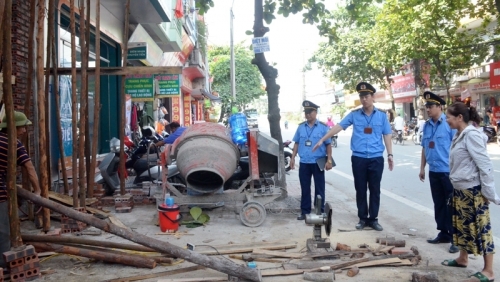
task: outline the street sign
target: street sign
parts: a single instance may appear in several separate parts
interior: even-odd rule
[[[265,52],[269,52],[270,50],[269,38],[267,37],[257,37],[252,39],[252,44],[254,53],[256,54]]]
[[[147,43],[143,42],[129,42],[128,45],[127,60],[146,60],[148,56],[148,47]]]
[[[154,88],[153,84],[154,80],[153,75],[127,75],[125,82],[125,94],[130,94],[133,100],[138,101],[154,101]]]

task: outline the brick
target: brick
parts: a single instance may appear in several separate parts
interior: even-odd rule
[[[54,229],[44,234],[44,235],[49,236],[60,236],[60,235],[62,231],[62,229],[60,228],[54,228]]]
[[[35,268],[25,271],[26,280],[32,280],[36,279],[40,277],[40,271],[38,266],[37,268]]]
[[[22,281],[26,281],[25,280],[26,277],[24,272],[19,273],[11,274],[11,278],[10,276],[12,282]]]
[[[12,251],[4,252],[3,255],[6,262],[10,262],[35,254],[35,250],[33,246],[29,245],[25,245],[23,249],[15,251]]]
[[[25,260],[25,264],[29,264],[30,263],[39,261],[38,256],[37,254],[33,254],[33,255],[25,257],[24,260]]]
[[[23,272],[25,272],[31,269],[39,268],[40,267],[40,263],[38,257],[37,259],[23,265],[11,268],[10,269],[11,274]]]
[[[394,248],[389,252],[394,255],[398,255],[410,253],[414,253],[413,252],[410,248],[402,247],[396,247],[398,248]]]

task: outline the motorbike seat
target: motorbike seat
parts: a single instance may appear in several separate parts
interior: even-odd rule
[[[138,159],[135,163],[133,167],[137,174],[138,175],[152,167],[156,166],[156,164],[153,164],[150,162],[145,158]],[[155,159],[157,159],[156,157]]]

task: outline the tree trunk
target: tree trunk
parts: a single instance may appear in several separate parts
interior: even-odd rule
[[[99,115],[101,107],[100,102],[100,0],[96,0],[96,41],[95,48],[96,60],[95,73],[94,106],[94,113],[93,118],[94,122],[93,127],[92,148],[91,159],[92,161],[90,165],[89,176],[89,180],[94,180],[96,165],[96,160],[98,143],[99,129]],[[90,186],[87,192],[88,198],[93,198],[93,186]]]
[[[58,142],[59,152],[60,156],[59,159],[61,163],[61,168],[63,177],[64,189],[64,194],[68,195],[69,189],[68,179],[65,161],[65,156],[63,138],[63,134],[61,124],[60,100],[59,89],[59,78],[57,73],[58,67],[58,60],[56,52],[56,40],[53,32],[50,39],[52,46],[52,57],[53,77],[54,81],[53,86],[54,89],[55,103],[56,123],[58,136]],[[51,0],[49,4],[49,12],[52,8],[52,13],[55,13],[55,1]],[[51,29],[55,28],[55,21],[53,21],[53,24],[48,24]]]
[[[77,110],[77,82],[76,59],[76,45],[75,4],[75,0],[70,0],[70,18],[71,40],[71,63],[72,67],[71,72],[72,96],[72,163],[72,183],[73,207],[78,207],[79,205],[78,196],[79,192],[78,183],[79,176],[78,175],[78,144],[79,146],[78,138],[77,125],[78,119]]]
[[[80,111],[79,127],[79,151],[78,155],[79,159],[78,167],[79,175],[78,179],[79,187],[79,201],[80,199],[79,207],[85,207],[86,189],[85,190],[87,184],[86,179],[87,174],[85,164],[85,146],[86,112],[87,102],[86,98],[88,93],[87,76],[88,59],[86,51],[85,14],[85,1],[81,0],[79,9],[80,17],[80,34],[81,62],[81,80],[80,103],[79,113]]]
[[[30,244],[32,244],[37,250],[42,249],[48,251],[73,255],[80,256],[111,263],[117,263],[132,266],[152,269],[156,267],[156,263],[154,259],[143,257],[144,256],[125,254],[127,253],[120,254],[104,250],[89,250],[85,248],[78,247],[72,246],[65,246],[57,244],[49,243],[44,243],[34,242]]]
[[[125,91],[125,84],[126,76],[123,74],[121,84],[121,93],[119,101],[120,101],[120,125],[119,129],[120,147],[120,160],[119,164],[120,188],[120,193],[122,196],[126,194],[125,187],[125,174],[126,170],[125,165],[124,142],[125,133],[124,131],[126,118]],[[127,67],[128,38],[129,24],[130,4],[130,0],[127,0],[125,8],[125,18],[123,47],[122,55],[123,67]]]
[[[49,186],[48,188],[49,179],[48,170],[43,168],[48,164],[47,140],[46,137],[47,136],[46,127],[47,123],[46,116],[46,106],[45,102],[47,99],[44,85],[45,85],[43,68],[44,58],[44,49],[45,39],[44,41],[45,11],[46,4],[45,0],[38,0],[37,34],[36,38],[37,46],[36,64],[37,68],[37,97],[38,115],[39,137],[38,135],[39,149],[40,175],[41,197],[48,198]],[[43,220],[43,231],[49,231],[50,227],[50,210],[45,208],[42,212]]]
[[[244,266],[236,264],[230,261],[216,257],[212,258],[201,254],[178,247],[167,242],[162,241],[122,228],[99,219],[91,215],[85,214],[52,201],[40,197],[22,189],[17,190],[18,195],[41,206],[47,207],[57,212],[79,221],[86,223],[102,230],[151,248],[163,253],[171,254],[175,257],[181,258],[196,264],[202,265],[233,276],[247,279],[251,281],[262,281],[261,275],[259,270],[248,268]]]
[[[393,95],[392,86],[392,80],[390,77],[390,73],[388,69],[386,67],[384,70],[386,81],[386,87],[388,91],[390,96],[391,106],[392,110],[395,111],[395,103]]]
[[[278,75],[278,70],[271,66],[269,64],[266,60],[264,53],[255,54],[255,58],[252,61],[259,69],[266,83],[266,91],[268,95],[268,118],[270,125],[270,130],[271,136],[279,142],[279,156],[280,160],[279,165],[276,186],[284,188],[282,198],[287,196],[286,183],[286,179],[284,163],[283,143],[282,138],[280,124],[280,118],[281,120],[278,98],[280,87],[276,82],[276,79]],[[263,37],[269,30],[269,28],[263,26],[263,0],[255,0],[255,20],[253,28],[254,32],[254,37]]]

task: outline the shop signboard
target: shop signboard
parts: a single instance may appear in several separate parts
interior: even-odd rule
[[[154,79],[153,75],[146,74],[148,75],[130,75],[126,76],[125,83],[125,94],[131,94],[132,100],[137,101],[154,101]]]
[[[493,89],[500,89],[500,62],[494,62],[490,64],[490,88]]]
[[[172,121],[175,121],[181,123],[180,116],[181,112],[181,108],[180,97],[175,96],[177,97],[171,97],[172,103]]]
[[[162,96],[159,98],[171,97],[176,96],[180,96],[181,92],[181,76],[177,74],[164,74],[160,75],[155,75],[155,79],[158,84],[157,91],[157,95]]]
[[[267,52],[271,51],[270,50],[269,38],[267,37],[254,37],[256,38],[252,38],[252,44],[253,50],[255,54]]]
[[[185,93],[183,101],[184,120],[184,126],[186,126],[186,127],[191,125],[191,95]]]
[[[490,81],[483,81],[485,82],[476,83],[469,86],[469,88],[471,91],[475,91],[475,92],[479,91],[488,90],[490,89]]]
[[[148,54],[148,46],[146,42],[129,42],[128,45],[127,56],[127,60],[147,60]]]

